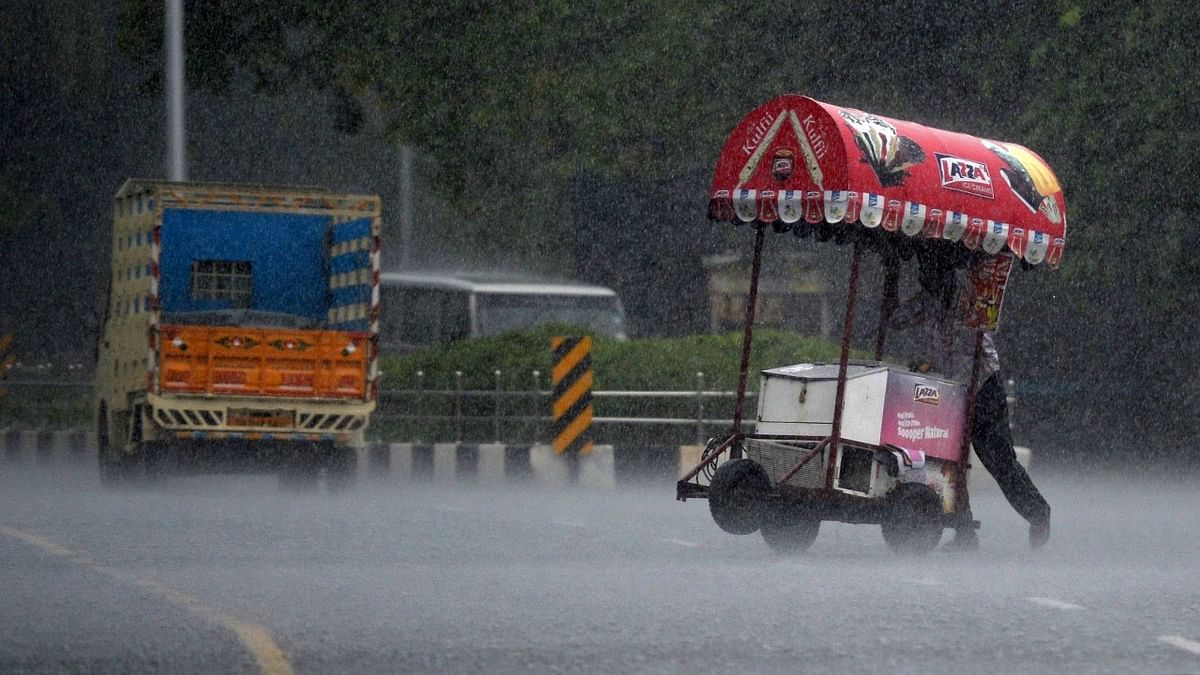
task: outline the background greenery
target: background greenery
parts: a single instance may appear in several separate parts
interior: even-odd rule
[[[466,201],[476,218],[464,226],[549,255],[564,240],[581,275],[621,287],[633,314],[670,333],[696,329],[677,308],[703,305],[700,284],[670,281],[695,277],[701,239],[745,245],[727,231],[695,232],[709,167],[730,127],[758,102],[790,90],[927,124],[1025,143],[1041,152],[1057,170],[1068,193],[1070,224],[1064,274],[1039,278],[1009,304],[1005,340],[1006,364],[1044,415],[1048,432],[1074,421],[1071,437],[1110,438],[1114,432],[1186,435],[1197,428],[1192,414],[1200,388],[1188,365],[1197,363],[1195,290],[1200,279],[1200,230],[1189,225],[1196,206],[1197,106],[1196,46],[1189,33],[1200,18],[1200,5],[1172,0],[1133,3],[1025,1],[984,6],[956,2],[804,3],[647,2],[643,3],[391,3],[295,1],[252,3],[197,2],[189,26],[195,82],[223,87],[234,73],[249,68],[264,87],[296,82],[333,92],[342,103],[339,122],[352,128],[366,106],[382,109],[394,141],[416,143],[440,160],[442,188]],[[156,73],[159,2],[127,2],[122,43]]]
[[[349,132],[381,128],[389,142],[416,144],[428,162],[429,188],[454,215],[427,228],[439,245],[477,256],[490,249],[618,289],[639,335],[685,335],[706,329],[700,256],[728,248],[748,250],[746,231],[708,226],[703,219],[710,170],[726,133],[756,104],[787,91],[926,124],[1029,145],[1053,165],[1068,195],[1068,245],[1062,273],[1018,274],[1007,299],[1000,348],[1031,420],[1023,432],[1066,453],[1123,452],[1131,447],[1190,453],[1200,390],[1197,312],[1200,230],[1190,222],[1197,209],[1197,26],[1200,5],[1180,0],[1112,3],[1089,0],[1019,0],[1011,3],[913,2],[574,2],[565,1],[393,3],[370,0],[186,0],[188,75],[193,92],[216,96],[206,115],[232,111],[231,138],[244,124],[256,132],[218,150],[193,138],[208,175],[221,175],[239,153],[280,158],[260,180],[287,175],[291,163],[322,150],[300,140],[279,153],[262,144],[283,122],[244,102],[274,95],[291,109],[331,100],[322,124]],[[26,345],[88,344],[95,331],[94,306],[104,287],[108,199],[123,175],[157,173],[160,153],[135,151],[157,133],[162,3],[158,0],[99,3],[64,0],[54,3],[6,3],[1,9],[2,62],[0,188],[6,321],[16,324]],[[368,167],[383,182],[394,182],[394,164]],[[845,253],[823,251],[831,271],[841,270]],[[794,246],[788,237],[768,246]]]
[[[462,341],[400,357],[384,357],[381,405],[373,421],[372,435],[392,439],[495,441],[493,414],[532,419],[502,421],[499,438],[511,441],[547,441],[551,401],[552,337],[559,335],[581,335],[587,332],[568,326],[547,326],[532,330]],[[738,386],[742,333],[620,340],[595,335],[590,355],[596,391],[681,391],[734,392]],[[756,333],[748,381],[748,390],[757,391],[762,368],[804,362],[836,362],[840,352],[839,343],[780,331],[760,330]],[[600,442],[668,445],[692,441],[727,430],[729,425],[706,424],[699,433],[695,425],[596,424],[593,428],[594,438]],[[595,417],[697,419],[697,398],[691,395],[679,398],[599,397],[593,399]],[[702,414],[704,419],[728,420],[733,418],[734,398],[727,396],[704,396]],[[472,419],[456,426],[456,393],[460,388],[473,394],[461,398],[461,416]],[[403,420],[400,416],[438,416],[440,420]],[[753,420],[755,404],[750,398],[744,415]],[[866,353],[853,351],[852,358],[868,358]]]

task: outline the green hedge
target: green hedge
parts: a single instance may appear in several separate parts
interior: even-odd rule
[[[569,326],[550,326],[492,337],[457,342],[405,356],[383,358],[384,381],[380,409],[372,425],[375,436],[393,440],[451,441],[461,437],[465,441],[540,441],[546,438],[546,421],[503,422],[497,431],[492,416],[498,409],[501,416],[548,416],[549,399],[512,393],[533,390],[535,370],[540,371],[540,389],[550,390],[551,338],[557,335],[576,335],[588,333]],[[649,391],[696,391],[698,371],[704,373],[703,386],[706,391],[735,391],[737,384],[742,337],[740,333],[620,341],[593,335],[592,363],[596,390]],[[759,369],[801,362],[835,362],[839,356],[839,343],[775,330],[756,330],[748,389],[757,390]],[[669,399],[595,398],[596,417],[655,417],[695,419],[699,412],[696,397]],[[596,425],[598,441],[672,444],[693,441],[700,431],[694,426]],[[705,398],[702,411],[705,419],[732,418],[734,398]],[[459,429],[454,422],[455,404],[456,371],[462,372],[462,389],[490,394],[462,398],[462,416],[475,419],[464,421]],[[400,418],[413,415],[446,417],[438,422],[417,422]],[[394,391],[421,389],[423,394],[398,394]],[[500,370],[499,395],[493,395],[497,388],[496,370]],[[867,354],[855,351],[852,358],[869,358]],[[746,408],[751,417],[754,410],[752,401]],[[716,428],[701,430],[716,433]]]
[[[620,341],[603,336],[593,336],[592,362],[596,375],[596,387],[606,389],[691,389],[695,387],[697,372],[704,372],[708,388],[731,389],[736,388],[742,341],[742,333],[729,333],[720,335],[699,335],[674,338],[651,338]],[[539,370],[547,379],[551,366],[551,338],[561,335],[580,335],[588,332],[568,326],[551,326],[490,337],[460,341],[404,356],[382,358],[386,388],[408,388],[418,381],[417,372],[423,370],[425,387],[453,388],[455,371],[462,371],[465,388],[488,389],[495,387],[494,370],[502,370],[502,386],[514,389],[530,386],[533,370]],[[835,341],[764,329],[756,331],[750,366],[753,373],[767,367],[804,362],[837,361],[840,346]],[[865,352],[854,351],[853,358],[869,358]]]
[[[66,429],[71,428],[89,428],[92,424],[92,397],[90,383],[80,383],[73,386],[32,385],[0,381],[0,427],[24,428],[28,429],[41,428]]]

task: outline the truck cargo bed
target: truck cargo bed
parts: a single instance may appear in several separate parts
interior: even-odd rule
[[[161,329],[159,384],[162,393],[252,396],[268,396],[341,399],[365,398],[369,345],[369,334],[343,331],[214,326],[163,325]]]

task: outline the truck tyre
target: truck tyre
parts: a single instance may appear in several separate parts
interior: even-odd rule
[[[800,554],[807,550],[817,538],[821,522],[810,510],[798,505],[788,505],[779,510],[773,510],[764,514],[761,526],[761,534],[768,547],[779,554]]]
[[[327,490],[332,493],[344,492],[352,488],[357,480],[358,466],[356,449],[352,447],[335,446],[329,450],[326,461],[325,478]]]
[[[100,477],[102,486],[107,488],[126,487],[135,487],[140,484],[145,475],[141,455],[123,455],[118,457],[100,458]]]
[[[902,483],[889,492],[881,527],[882,535],[889,548],[896,553],[910,555],[924,555],[935,549],[941,538],[943,529],[941,499],[933,489],[926,485],[915,483]]]
[[[119,480],[119,470],[110,456],[111,450],[111,442],[107,412],[106,408],[102,404],[97,419],[97,453],[99,477],[102,486],[109,487]]]
[[[97,419],[97,448],[98,470],[100,482],[103,488],[113,488],[129,484],[136,474],[136,469],[141,468],[124,453],[117,454],[113,453],[111,432],[106,408],[102,406]]]
[[[137,449],[137,455],[140,459],[147,484],[158,484],[164,481],[168,472],[168,445],[161,441],[143,441]]]
[[[297,442],[290,447],[284,457],[278,476],[278,482],[280,489],[287,492],[304,493],[318,491],[321,470],[326,458],[319,443]]]
[[[762,523],[762,505],[770,486],[770,480],[765,471],[759,464],[749,459],[735,459],[722,464],[716,469],[710,484],[708,494],[710,512],[717,525],[725,532],[738,535],[752,534],[759,529]]]

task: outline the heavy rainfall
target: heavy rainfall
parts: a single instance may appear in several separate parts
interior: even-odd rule
[[[1199,494],[1196,485],[1198,231],[1190,223],[1197,163],[1194,3],[1019,2],[983,9],[962,3],[691,3],[447,3],[20,0],[0,5],[0,361],[0,672],[1189,672],[1200,671]],[[1041,495],[1050,506],[1048,542],[1027,491],[1010,500],[978,459],[970,458],[969,509],[961,488],[960,442],[963,420],[949,431],[898,413],[904,446],[860,438],[871,386],[918,385],[909,401],[965,405],[986,388],[937,378],[920,359],[921,338],[892,325],[891,302],[926,289],[927,234],[830,218],[831,196],[810,227],[758,215],[719,217],[722,148],[754,111],[807,104],[841,111],[849,151],[841,171],[874,179],[886,196],[966,140],[993,139],[1046,167],[1029,213],[1066,227],[1060,265],[1035,264],[1010,229],[997,259],[1014,260],[994,335],[1015,458]],[[745,151],[774,152],[753,180],[792,180],[821,171],[797,124],[798,153],[777,149],[767,122]],[[1021,191],[1012,157],[955,161],[988,183],[969,196],[988,210]],[[972,264],[992,257],[945,234],[933,238]],[[933,518],[900,498],[919,488],[935,499]],[[906,120],[929,127],[910,162]],[[754,297],[753,345],[743,362],[744,322]],[[812,453],[818,472],[776,463]],[[978,521],[976,545],[953,544]],[[848,307],[853,350],[841,349]],[[825,403],[833,420],[802,417]]]

